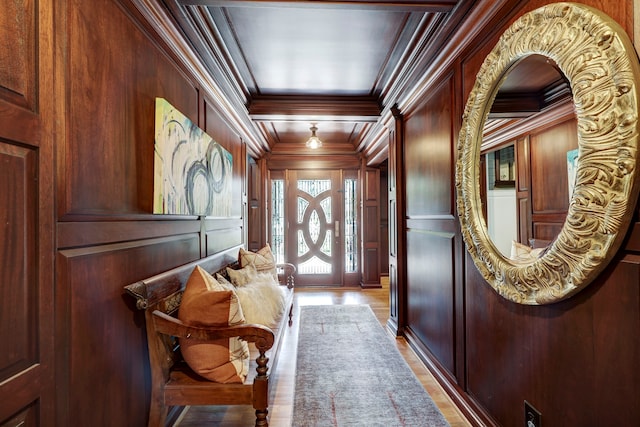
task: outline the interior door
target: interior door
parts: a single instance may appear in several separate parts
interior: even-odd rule
[[[52,42],[53,2],[41,1],[2,2],[0,19],[0,315],[0,426],[54,426],[54,353],[53,234],[53,115],[53,46]]]
[[[340,194],[340,171],[326,171],[291,171],[288,186],[288,209],[289,215],[287,235],[289,251],[288,258],[297,268],[296,283],[302,285],[341,285],[342,259],[342,251],[340,235],[340,227],[342,223],[342,210]]]

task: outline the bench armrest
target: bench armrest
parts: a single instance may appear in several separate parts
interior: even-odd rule
[[[262,353],[270,349],[274,343],[274,334],[272,330],[266,326],[254,324],[250,325],[246,324],[236,326],[222,327],[199,327],[186,325],[178,319],[162,312],[154,309],[153,314],[154,329],[158,332],[166,335],[178,337],[184,339],[212,340],[224,338],[239,337],[245,341],[255,343],[257,349]]]
[[[282,285],[286,285],[291,290],[294,286],[294,275],[296,271],[295,265],[288,263],[280,263],[275,265],[278,272],[278,277],[279,281]]]

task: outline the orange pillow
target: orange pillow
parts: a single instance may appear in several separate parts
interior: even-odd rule
[[[184,323],[191,326],[207,326],[220,327],[233,326],[246,323],[238,298],[234,291],[220,285],[209,273],[197,266],[193,271],[186,285],[179,310],[178,317]],[[181,351],[185,360],[192,370],[201,376],[212,381],[222,383],[244,383],[249,367],[249,353],[248,344],[237,337],[207,341],[183,338],[180,339]]]
[[[272,274],[277,283],[278,279],[274,256],[268,243],[265,246],[256,252],[253,252],[240,248],[239,253],[239,263],[241,267],[253,265],[258,273],[263,273],[267,272]]]

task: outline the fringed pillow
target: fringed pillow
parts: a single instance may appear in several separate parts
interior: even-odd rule
[[[285,287],[281,286],[275,281],[269,273],[259,273],[252,282],[236,289],[239,300],[245,314],[246,322],[250,324],[260,324],[273,328],[277,326],[278,320],[284,312],[286,300]]]
[[[239,325],[246,323],[236,292],[219,284],[209,273],[197,266],[192,273],[186,285],[180,306],[178,316],[181,321],[190,326],[203,326],[222,327]],[[184,358],[193,371],[205,378],[215,382],[224,383],[243,383],[247,375],[249,367],[249,351],[248,344],[237,337],[206,341],[180,338],[181,351]]]
[[[234,286],[226,277],[219,273],[216,273],[216,277],[215,277],[217,282],[226,287],[231,286],[233,287]]]
[[[244,286],[252,281],[255,277],[257,273],[255,267],[252,265],[248,265],[238,270],[228,267],[226,269],[227,273],[232,284],[238,287]]]

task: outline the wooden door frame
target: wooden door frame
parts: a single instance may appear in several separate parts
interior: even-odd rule
[[[340,236],[336,237],[335,223],[339,220],[340,228],[343,228],[343,207],[339,192],[342,180],[342,170],[292,170],[288,175],[285,183],[286,193],[285,212],[289,232],[286,237],[288,244],[284,246],[290,250],[287,255],[288,262],[292,262],[298,269],[296,281],[299,285],[310,286],[316,285],[323,286],[338,286],[342,284],[343,256],[344,246],[342,242],[342,233],[338,230]],[[295,253],[297,246],[297,197],[293,196],[297,193],[297,183],[299,179],[331,179],[330,195],[332,202],[331,220],[326,230],[333,230],[332,237],[332,273],[325,275],[316,275],[312,278],[301,274],[298,265],[298,257]]]
[[[340,236],[336,247],[340,258],[339,275],[332,285],[341,286],[360,286],[362,267],[361,252],[362,248],[360,219],[361,185],[361,175],[359,170],[355,168],[341,169],[317,169],[317,174],[324,177],[333,170],[339,174],[339,189],[343,188],[345,179],[353,179],[357,180],[356,191],[356,212],[358,224],[356,237],[357,267],[355,272],[346,273],[344,266],[345,243],[344,238],[345,229],[344,212],[344,201],[341,193],[337,195],[337,205],[340,211]],[[267,198],[266,233],[266,241],[272,241],[271,219],[273,204],[271,186],[272,180],[283,180],[285,189],[285,200],[289,198],[290,191],[289,187],[296,178],[298,169],[270,170],[265,174],[267,178],[265,183]],[[290,255],[295,248],[295,244],[292,239],[285,237],[284,246],[285,262],[292,262]],[[285,217],[288,222],[291,217],[291,212],[295,213],[295,209],[291,209],[285,201]],[[304,280],[297,280],[298,285],[304,285]]]

